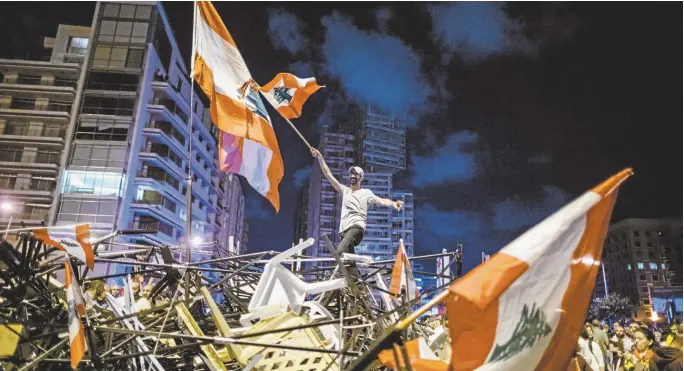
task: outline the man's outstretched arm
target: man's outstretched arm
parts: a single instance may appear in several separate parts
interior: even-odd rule
[[[403,201],[397,200],[399,201],[395,201],[388,199],[383,198],[379,198],[376,200],[377,204],[378,204],[389,207],[394,207],[397,211],[401,210],[401,209],[403,205]]]
[[[323,157],[317,149],[311,149],[312,156],[318,160],[320,166],[324,176],[327,178],[337,192],[340,192],[341,188],[340,189],[340,184],[337,180],[332,174],[330,170]]]

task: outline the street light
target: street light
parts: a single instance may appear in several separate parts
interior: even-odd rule
[[[655,322],[659,319],[658,315],[654,308],[652,306],[651,319],[654,323]]]
[[[12,220],[12,216],[11,212],[13,208],[12,204],[8,202],[2,202],[2,204],[0,204],[0,209],[1,209],[6,212],[10,213],[10,217],[8,223],[4,236],[4,239],[7,240],[8,233],[11,225]]]
[[[191,239],[191,244],[194,246],[196,246],[202,243],[202,238],[199,236],[193,236]]]

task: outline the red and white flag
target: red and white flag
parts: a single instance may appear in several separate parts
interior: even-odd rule
[[[402,291],[402,286],[406,288],[407,296],[409,301],[414,299],[417,294],[417,289],[415,281],[407,255],[403,244],[403,240],[400,239],[398,251],[392,272],[389,291],[395,296],[399,296]]]
[[[57,248],[82,261],[92,270],[94,269],[94,254],[92,246],[90,243],[90,236],[89,225],[85,224],[81,224],[73,227],[65,228],[56,227],[38,228],[33,229],[34,236],[45,244]]]
[[[259,89],[271,104],[284,118],[289,119],[297,118],[301,116],[303,105],[309,97],[323,86],[318,85],[315,78],[310,78],[302,79],[288,73],[280,73],[271,81]]]
[[[243,175],[251,186],[271,202],[277,213],[280,205],[278,186],[284,174],[284,166],[277,139],[268,112],[259,95],[258,86],[254,81],[233,39],[216,10],[210,1],[197,1],[196,4],[194,24],[195,38],[193,42],[193,67],[192,76],[210,100],[210,112],[213,122],[221,131],[219,141],[219,162],[222,171]]]
[[[68,327],[70,346],[70,351],[71,365],[73,369],[77,368],[79,363],[85,354],[86,349],[85,332],[80,318],[85,314],[85,307],[78,284],[75,279],[69,263],[65,261],[65,284],[68,307]]]
[[[485,262],[454,283],[446,300],[452,351],[451,370],[565,370],[576,348],[600,264],[603,244],[620,184],[633,173],[630,169],[626,169],[570,203],[519,237]]]

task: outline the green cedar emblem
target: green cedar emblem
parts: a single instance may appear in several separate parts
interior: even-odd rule
[[[289,92],[290,89],[283,87],[275,87],[273,93],[274,97],[278,104],[282,104],[284,102],[290,103],[293,97]]]
[[[534,304],[530,310],[526,303],[522,310],[521,317],[515,329],[511,338],[505,344],[501,345],[497,344],[488,362],[492,362],[503,361],[511,358],[526,348],[531,348],[537,342],[549,334],[552,330],[550,326],[546,321],[546,314]]]

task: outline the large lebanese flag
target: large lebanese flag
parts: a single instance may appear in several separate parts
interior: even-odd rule
[[[278,186],[284,174],[283,162],[271,120],[259,95],[258,89],[233,39],[210,1],[198,1],[194,23],[195,36],[193,44],[193,77],[210,100],[210,111],[213,122],[222,132],[220,141],[227,150],[240,149],[239,162],[235,163],[225,164],[220,149],[219,160],[224,171],[230,171],[244,176],[252,186],[269,200],[277,211],[279,207]]]
[[[632,174],[631,169],[626,169],[575,200],[512,242],[495,255],[451,286],[449,295],[446,301],[452,349],[451,370],[565,370],[575,350],[599,267],[602,249],[619,185]]]

